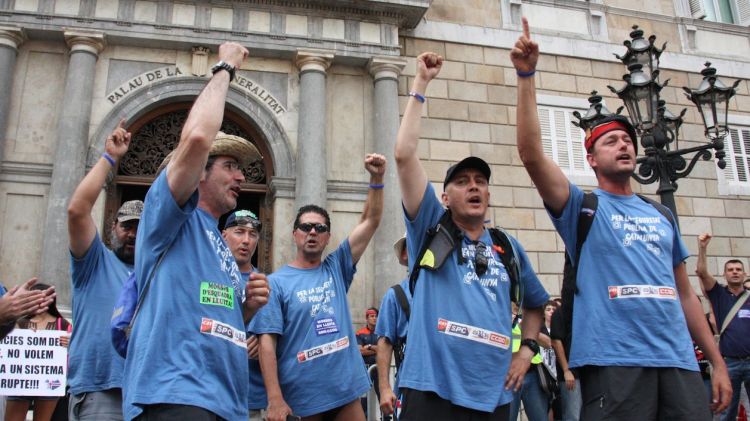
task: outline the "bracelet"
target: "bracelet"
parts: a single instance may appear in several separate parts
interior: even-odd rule
[[[384,188],[384,184],[369,184],[369,188],[374,189],[382,189]]]
[[[525,78],[533,76],[535,74],[535,70],[525,71],[518,71],[517,69],[517,73],[516,71],[518,77]]]
[[[115,167],[116,165],[115,160],[106,152],[105,151],[102,155],[102,157],[110,163],[112,167]]]
[[[421,103],[425,103],[426,99],[424,96],[414,91],[410,91],[408,94],[408,95],[413,97],[416,99]]]

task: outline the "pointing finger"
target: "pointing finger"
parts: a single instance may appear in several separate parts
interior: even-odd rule
[[[124,129],[125,124],[126,120],[123,116],[119,122],[118,127],[116,128],[120,129]]]
[[[528,21],[526,17],[522,17],[523,33],[524,37],[526,37],[527,39],[531,39],[530,32]]]

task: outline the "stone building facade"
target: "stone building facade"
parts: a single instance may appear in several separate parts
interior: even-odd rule
[[[591,90],[599,91],[612,111],[622,105],[606,86],[620,87],[625,68],[611,53],[622,53],[633,23],[669,44],[662,58],[662,78],[672,79],[661,95],[674,113],[687,108],[679,147],[697,144],[705,139],[699,114],[681,92],[681,86],[697,87],[703,62],[709,60],[725,81],[741,80],[730,110],[731,140],[727,142],[728,170],[719,171],[713,161],[699,162],[690,177],[680,180],[676,199],[684,237],[693,252],[698,232],[714,232],[708,267],[717,275],[726,257],[750,258],[750,37],[748,0],[704,1],[663,0],[659,1],[437,0],[214,0],[0,0],[0,263],[2,282],[12,285],[34,275],[57,286],[60,303],[70,303],[65,213],[68,196],[102,151],[104,139],[123,117],[135,137],[130,151],[103,190],[94,215],[105,238],[120,201],[143,197],[159,162],[179,138],[179,130],[190,104],[205,84],[219,44],[230,39],[249,47],[251,55],[230,88],[224,130],[250,138],[265,156],[248,170],[240,205],[258,211],[266,226],[258,253],[258,266],[269,272],[293,256],[292,223],[297,206],[317,202],[332,211],[334,244],[340,241],[357,222],[367,190],[367,177],[361,163],[366,151],[391,155],[400,116],[414,72],[414,57],[428,49],[442,54],[447,59],[439,78],[430,85],[419,151],[431,181],[440,184],[448,165],[469,154],[481,156],[493,166],[490,219],[518,236],[551,295],[558,294],[564,250],[518,157],[515,145],[515,75],[508,54],[520,31],[520,16],[527,16],[543,51],[536,76],[546,149],[576,182],[590,187],[596,182],[583,161],[579,132],[568,123],[574,110],[585,110]],[[404,277],[390,246],[404,231],[393,159],[386,179],[386,212],[380,231],[363,258],[349,295],[355,321],[364,321],[364,309],[378,303],[386,288]],[[637,191],[652,194],[656,187],[634,184]]]

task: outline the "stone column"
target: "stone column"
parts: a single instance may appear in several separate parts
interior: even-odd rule
[[[326,71],[329,67],[334,56],[332,52],[324,50],[301,50],[297,52],[296,63],[300,71],[300,90],[299,113],[297,148],[295,202],[295,208],[308,204],[314,204],[322,207],[326,206],[327,187],[326,132]]]
[[[64,36],[70,52],[63,97],[57,128],[57,139],[46,216],[40,280],[56,286],[58,303],[67,306],[70,302],[69,244],[67,226],[67,206],[71,195],[85,174],[85,162],[87,153],[95,67],[99,52],[105,47],[104,34],[91,32],[65,31]],[[101,234],[105,239],[108,234],[108,225]]]
[[[5,149],[5,145],[7,125],[7,121],[10,110],[10,104],[12,96],[11,92],[15,70],[16,59],[18,47],[25,41],[26,37],[23,29],[9,26],[0,26],[0,91],[3,93],[0,97],[0,162],[2,161]]]
[[[382,297],[390,286],[399,282],[405,277],[406,271],[397,261],[392,248],[393,243],[404,234],[405,228],[402,215],[401,196],[393,154],[399,125],[398,78],[406,63],[406,59],[396,58],[371,58],[368,67],[374,81],[374,135],[375,151],[384,155],[388,158],[387,169],[384,181],[384,216],[371,244],[374,249],[375,286],[374,291],[376,299]],[[379,302],[371,304],[378,306]]]

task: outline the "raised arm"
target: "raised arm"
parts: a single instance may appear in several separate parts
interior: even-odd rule
[[[410,94],[398,133],[394,152],[402,195],[402,199],[408,216],[411,218],[415,217],[423,198],[428,180],[426,173],[419,160],[417,152],[421,126],[421,117],[425,104],[415,96]],[[429,82],[439,74],[444,58],[434,53],[426,52],[419,55],[416,60],[416,75],[412,85],[410,93],[418,94],[424,98]]]
[[[698,254],[696,272],[700,280],[703,291],[705,293],[711,290],[715,287],[717,282],[713,276],[709,272],[707,268],[707,256],[706,254],[708,245],[712,237],[710,233],[703,233],[698,236]]]
[[[291,408],[287,404],[284,399],[280,388],[280,384],[278,378],[278,367],[276,355],[277,335],[273,334],[260,334],[260,342],[259,363],[267,393],[268,401],[268,412],[267,419],[270,421],[286,421],[286,416],[292,414]]]
[[[170,190],[178,205],[184,205],[197,188],[203,174],[211,146],[222,124],[226,98],[230,81],[230,74],[226,71],[218,71],[213,76],[196,100],[191,109],[182,131],[180,141],[168,166],[167,178]],[[247,49],[237,43],[227,42],[219,47],[219,59],[232,66],[239,68],[248,53]]]
[[[68,207],[68,220],[69,242],[70,251],[75,258],[80,258],[84,256],[90,247],[96,235],[96,226],[91,213],[93,207],[99,195],[109,173],[112,168],[125,154],[128,150],[131,138],[131,134],[124,129],[125,119],[119,122],[117,127],[107,138],[105,142],[105,152],[77,187],[70,200]],[[114,163],[108,160],[112,159]]]
[[[545,204],[555,213],[561,212],[567,202],[569,195],[568,180],[555,162],[544,154],[542,146],[540,126],[537,109],[534,74],[539,56],[539,45],[531,39],[528,21],[524,16],[523,21],[523,33],[519,38],[511,52],[511,60],[518,74],[517,99],[517,145],[520,157]]]
[[[365,159],[365,168],[370,174],[370,186],[360,221],[353,229],[348,238],[354,264],[358,262],[365,250],[369,242],[372,238],[382,218],[383,206],[383,179],[385,172],[386,161],[384,156],[379,154],[368,154]]]

